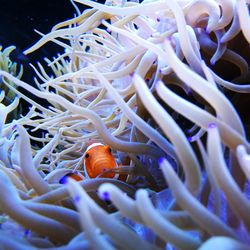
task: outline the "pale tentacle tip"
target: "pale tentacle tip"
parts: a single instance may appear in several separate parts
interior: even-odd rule
[[[228,42],[228,37],[225,35],[227,34],[223,35],[220,41],[221,43],[225,43]]]
[[[216,60],[210,60],[210,63],[213,67],[214,66],[216,62],[214,61]]]
[[[155,88],[158,89],[158,86],[159,88],[162,83],[162,81],[160,80],[158,80],[155,85]]]
[[[240,144],[236,147],[236,153],[237,153],[239,157],[244,157],[242,156],[246,155],[247,151],[246,153],[246,149],[244,145]]]

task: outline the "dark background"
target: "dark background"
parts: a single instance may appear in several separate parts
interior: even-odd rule
[[[30,47],[42,37],[33,30],[35,29],[45,34],[49,33],[54,25],[58,24],[60,22],[73,18],[76,11],[75,9],[69,0],[44,0],[40,1],[36,0],[0,0],[0,44],[3,48],[3,49],[11,45],[16,46],[16,50],[12,52],[10,56],[11,60],[23,65],[24,69],[22,80],[33,86],[35,86],[33,78],[34,78],[35,74],[33,70],[29,65],[31,62],[35,67],[38,61],[45,65],[43,58],[46,57],[50,59],[59,53],[63,53],[63,49],[59,46],[51,42],[46,44],[36,51],[26,56],[22,52]],[[34,96],[23,89],[20,89],[24,94],[37,101],[41,104],[48,106],[47,102],[43,100],[39,100]],[[23,110],[27,110],[27,103],[21,99]],[[86,6],[78,5],[82,12]]]
[[[45,0],[41,1],[31,0],[18,0],[14,1],[8,0],[0,0],[0,44],[4,47],[11,45],[15,45],[18,51],[16,59],[33,61],[45,57],[51,58],[51,54],[56,54],[60,48],[59,46],[54,46],[53,43],[49,43],[27,57],[21,55],[22,51],[28,48],[41,38],[34,30],[35,29],[45,34],[49,32],[54,25],[60,22],[74,17],[75,10],[69,0]]]

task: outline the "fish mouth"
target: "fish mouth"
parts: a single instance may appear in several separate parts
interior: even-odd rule
[[[106,163],[98,164],[94,164],[93,167],[94,171],[92,173],[92,177],[89,175],[91,175],[90,172],[92,171],[87,170],[86,166],[84,163],[84,167],[85,175],[89,178],[113,178],[117,175],[114,171],[115,168],[118,167],[117,163],[115,162],[116,163],[112,165],[108,162],[104,162]],[[95,170],[97,170],[96,172],[95,174]]]

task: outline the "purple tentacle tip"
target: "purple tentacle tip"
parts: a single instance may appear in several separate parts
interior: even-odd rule
[[[26,237],[30,234],[30,230],[29,229],[25,229],[24,234],[25,238]]]
[[[111,200],[110,199],[110,195],[108,191],[106,191],[102,193],[101,196],[102,200],[107,201]]]
[[[62,184],[66,184],[68,180],[68,176],[64,176],[60,179],[59,183]]]
[[[12,130],[15,130],[17,128],[17,124],[15,124],[12,128]]]
[[[164,157],[160,157],[158,160],[158,164],[161,165],[165,159]]]
[[[81,199],[82,198],[78,195],[77,194],[74,198],[74,200],[76,203],[80,201]]]
[[[133,72],[129,74],[131,75],[129,76],[134,77],[135,73],[136,72]]]
[[[208,129],[212,129],[217,127],[218,126],[214,123],[210,123],[208,126]]]
[[[205,30],[206,34],[209,34],[210,32],[207,26],[204,30]]]
[[[193,93],[191,89],[188,89],[187,91],[187,95],[190,97],[192,97]]]

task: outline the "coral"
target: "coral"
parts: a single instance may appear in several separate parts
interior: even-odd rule
[[[0,70],[3,70],[9,73],[19,79],[21,78],[23,73],[23,69],[22,65],[18,65],[15,61],[14,63],[10,58],[10,54],[15,50],[15,46],[10,46],[6,48],[2,51],[2,46],[0,46]],[[0,81],[1,99],[1,103],[5,105],[7,105],[11,104],[16,96],[14,91],[11,91],[4,83],[7,79],[0,77]],[[16,108],[9,117],[10,120],[18,117],[18,111]],[[9,84],[10,84],[14,87],[14,83],[9,82]]]
[[[46,58],[47,68],[40,63],[31,66],[36,74],[36,88],[21,80],[21,73],[16,77],[16,66],[7,59],[12,47],[3,51],[0,75],[2,89],[13,94],[6,96],[2,90],[0,108],[0,207],[1,215],[0,244],[7,249],[212,249],[216,247],[223,249],[249,249],[250,216],[249,185],[250,171],[249,167],[250,149],[247,127],[232,101],[234,95],[242,98],[249,95],[249,27],[248,3],[244,0],[193,0],[187,1],[161,0],[137,2],[121,1],[108,1],[104,4],[86,0],[75,0],[80,4],[91,6],[82,12],[75,6],[78,16],[59,24],[24,53],[30,54],[48,42],[54,42],[65,49],[64,53],[50,59]],[[84,172],[85,152],[94,143],[109,145],[118,164],[96,178],[91,178]],[[20,97],[31,106],[28,112],[7,120],[8,115],[19,107]],[[79,181],[63,177],[79,173]],[[33,94],[37,99],[24,95],[22,89]],[[48,101],[48,106],[40,104],[40,98]],[[15,232],[16,236],[10,239],[11,232]],[[103,178],[103,176],[114,176],[119,178]],[[10,97],[14,102],[7,102]]]

